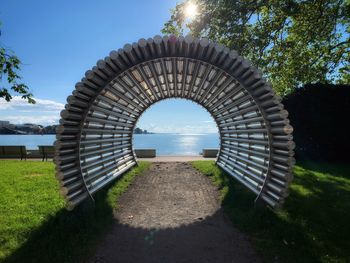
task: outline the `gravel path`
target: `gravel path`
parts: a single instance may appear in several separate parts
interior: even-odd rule
[[[260,262],[253,250],[247,237],[234,228],[221,209],[218,198],[219,192],[212,184],[210,179],[197,172],[190,164],[177,162],[163,163],[153,163],[150,169],[143,175],[137,177],[126,193],[120,197],[120,206],[115,216],[116,222],[110,232],[99,245],[94,256],[90,262],[164,262]]]

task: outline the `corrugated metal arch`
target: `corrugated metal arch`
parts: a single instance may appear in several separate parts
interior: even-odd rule
[[[274,208],[281,204],[288,193],[288,186],[292,178],[292,168],[295,162],[293,155],[294,143],[292,139],[292,129],[287,118],[288,114],[273,91],[270,84],[263,78],[262,74],[236,52],[206,39],[196,39],[191,37],[157,36],[148,40],[140,39],[138,43],[126,44],[123,49],[113,51],[103,60],[99,60],[96,66],[86,72],[84,78],[78,83],[61,114],[60,124],[57,131],[55,162],[62,193],[66,198],[68,206],[72,208],[118,177],[137,163],[132,146],[132,133],[139,116],[155,102],[168,98],[184,98],[200,104],[213,116],[219,129],[220,137],[220,150],[216,161],[219,166],[257,195],[257,199],[262,200]]]

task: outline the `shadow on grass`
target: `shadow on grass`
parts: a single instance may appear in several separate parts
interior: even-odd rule
[[[57,262],[80,262],[85,260],[91,253],[95,245],[115,221],[113,214],[116,207],[118,197],[125,191],[132,182],[134,177],[148,169],[151,164],[146,162],[140,162],[138,166],[133,168],[122,177],[112,184],[98,192],[94,197],[95,202],[87,201],[77,207],[72,211],[68,211],[64,208],[60,209],[57,213],[47,218],[40,227],[31,230],[24,244],[3,260],[5,262],[48,262],[52,263]]]
[[[253,207],[255,196],[217,167],[212,162],[210,167],[199,162],[193,162],[194,167],[210,177],[221,190],[222,194],[222,206],[234,224],[241,230],[249,234],[256,249],[266,262],[350,262],[350,240],[349,236],[350,230],[350,181],[342,176],[334,176],[334,171],[342,171],[349,170],[349,166],[340,167],[330,165],[324,166],[329,174],[324,174],[323,166],[319,163],[317,171],[307,169],[300,166],[295,167],[295,179],[291,187],[291,192],[282,209],[275,211],[260,207]],[[307,167],[315,167],[316,163],[309,163]]]
[[[108,230],[113,220],[113,209],[106,200],[108,189],[105,189],[95,197],[96,203],[94,204],[90,201],[70,212],[65,209],[59,210],[55,215],[51,217],[37,229],[32,232],[26,242],[17,250],[11,255],[6,258],[3,262],[78,262],[89,254],[89,250],[103,233]]]

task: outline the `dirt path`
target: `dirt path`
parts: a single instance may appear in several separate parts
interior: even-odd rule
[[[143,176],[138,176],[125,194],[120,198],[120,207],[116,215],[116,221],[111,232],[106,236],[99,246],[91,262],[165,262],[260,262],[254,252],[247,238],[232,226],[231,222],[226,217],[220,207],[218,197],[219,193],[208,178],[200,174],[189,163],[153,163],[150,169]]]

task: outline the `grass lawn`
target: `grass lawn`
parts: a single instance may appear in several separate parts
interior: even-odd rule
[[[131,170],[115,183],[95,196],[95,204],[89,203],[77,208],[72,212],[67,211],[64,206],[64,200],[58,194],[58,183],[54,176],[54,164],[50,162],[0,160],[0,262],[60,262],[80,262],[90,255],[91,250],[99,239],[106,232],[113,221],[113,211],[117,205],[116,200],[128,187],[135,176],[148,169],[150,163],[140,162],[138,167]]]
[[[294,170],[295,178],[291,186],[291,192],[282,209],[275,212],[265,208],[254,208],[253,203],[255,196],[249,192],[241,185],[232,179],[210,161],[194,161],[192,166],[211,178],[215,185],[220,188],[223,207],[235,226],[250,237],[255,248],[265,262],[350,262],[350,165],[336,165],[308,162],[297,165]]]
[[[300,164],[295,167],[295,179],[291,187],[291,193],[282,209],[275,212],[265,208],[254,208],[253,203],[255,196],[238,183],[229,177],[211,161],[197,161],[192,163],[195,168],[211,178],[220,189],[222,197],[222,205],[236,227],[249,235],[256,250],[266,262],[350,262],[350,166],[322,164],[309,162]],[[106,232],[113,221],[113,211],[118,204],[117,199],[128,187],[135,176],[148,169],[150,163],[142,162],[118,181],[95,196],[95,204],[88,203],[78,207],[71,213],[64,208],[64,200],[58,195],[58,184],[54,176],[54,166],[51,162],[15,161],[0,160],[0,262],[78,262],[87,258],[93,250],[94,246]]]

